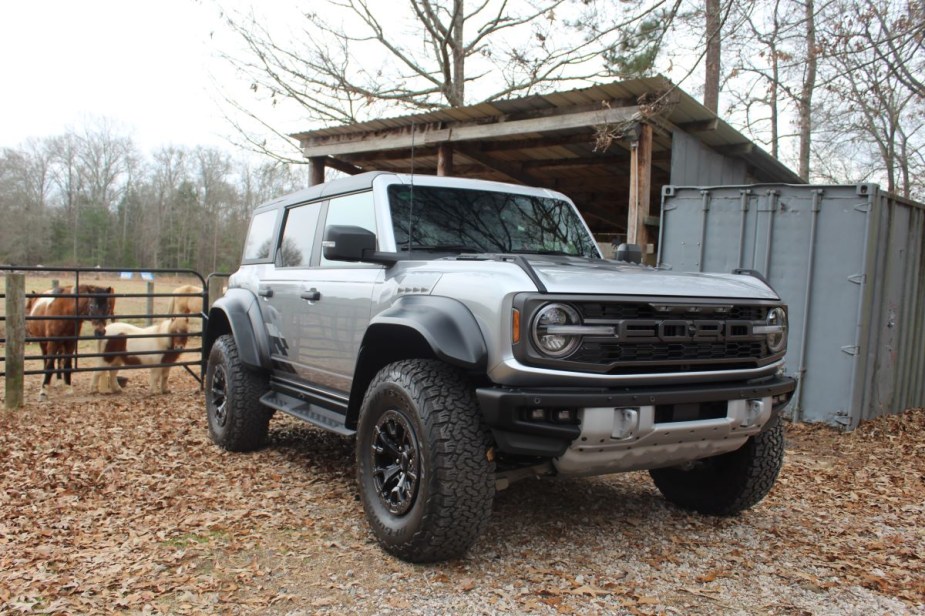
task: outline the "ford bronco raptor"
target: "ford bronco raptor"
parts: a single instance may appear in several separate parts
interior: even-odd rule
[[[261,205],[253,214],[240,268],[231,276],[227,293],[212,306],[204,336],[206,405],[211,439],[229,451],[250,451],[264,444],[273,412],[283,411],[325,430],[356,438],[356,465],[360,497],[372,531],[385,550],[410,562],[435,561],[461,555],[487,526],[495,491],[520,478],[546,475],[583,476],[646,469],[663,495],[679,507],[725,516],[753,506],[770,491],[784,456],[780,413],[794,391],[794,380],[783,375],[788,313],[776,293],[756,274],[681,274],[604,258],[572,201],[555,191],[478,180],[371,173],[331,181]]]

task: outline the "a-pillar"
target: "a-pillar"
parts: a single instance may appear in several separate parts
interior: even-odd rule
[[[325,157],[309,157],[309,186],[313,186],[319,184],[324,183],[325,179]]]
[[[648,254],[651,241],[650,235],[645,223],[650,213],[652,152],[653,136],[652,126],[645,123],[639,123],[636,133],[636,138],[631,144],[631,158],[630,181],[628,216],[627,227],[627,243],[640,245],[645,259]]]

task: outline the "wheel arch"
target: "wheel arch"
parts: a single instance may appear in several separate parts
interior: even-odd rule
[[[472,373],[484,373],[487,363],[487,348],[482,331],[470,310],[458,300],[443,297],[425,296],[408,296],[400,299],[392,306],[374,317],[366,331],[359,351],[351,389],[346,422],[348,427],[355,428],[364,394],[369,384],[381,368],[391,363],[405,359],[437,359]]]
[[[240,361],[251,368],[265,370],[270,370],[269,353],[269,344],[256,296],[245,289],[230,289],[223,297],[217,300],[209,310],[207,327],[204,333],[202,349],[204,367],[214,342],[221,336],[229,333],[234,337],[238,350]]]

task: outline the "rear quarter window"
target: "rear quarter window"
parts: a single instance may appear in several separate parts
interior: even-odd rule
[[[271,262],[275,255],[274,237],[279,210],[271,210],[254,215],[252,219],[245,244],[242,262],[250,263],[259,262]]]

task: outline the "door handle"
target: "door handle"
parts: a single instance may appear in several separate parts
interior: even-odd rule
[[[257,293],[260,297],[269,298],[273,296],[273,292],[272,288],[268,287],[259,287]]]
[[[321,297],[321,293],[317,289],[313,288],[300,294],[301,299],[309,301],[318,301]]]

